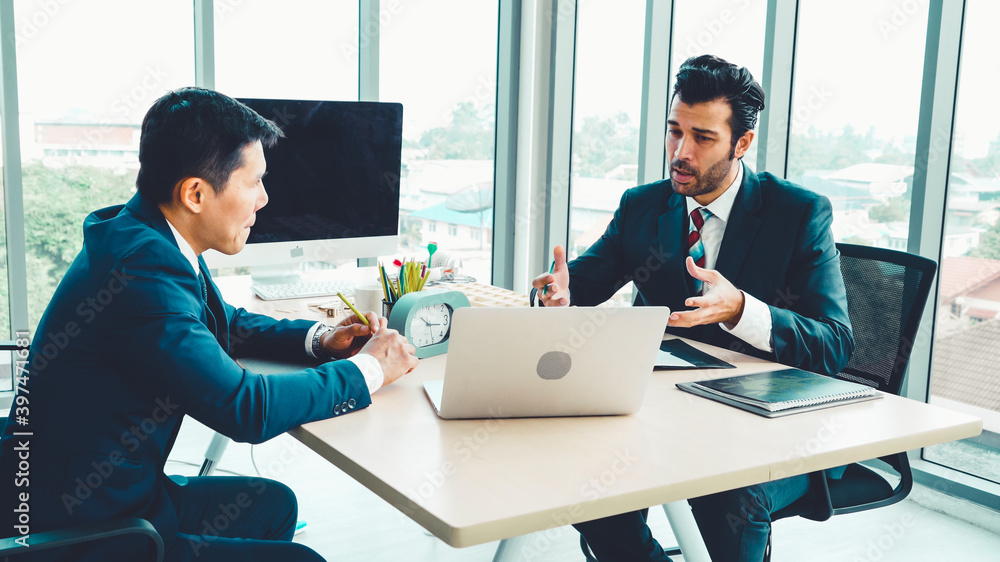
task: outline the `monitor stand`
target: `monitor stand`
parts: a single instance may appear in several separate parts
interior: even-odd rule
[[[303,275],[300,262],[275,265],[271,265],[251,266],[251,280],[253,285],[260,286],[282,284],[295,284],[303,282]]]

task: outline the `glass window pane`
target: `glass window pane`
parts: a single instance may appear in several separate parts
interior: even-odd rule
[[[8,280],[8,270],[6,236],[6,214],[5,195],[3,183],[3,175],[0,173],[0,340],[11,340],[10,306]],[[5,364],[0,363],[0,381],[6,379],[5,374],[9,372]],[[0,154],[2,154],[2,139],[0,139]],[[4,390],[2,382],[0,382],[0,390]],[[0,358],[0,362],[6,359]]]
[[[1000,483],[1000,390],[996,366],[1000,361],[1000,181],[1000,115],[982,109],[994,106],[995,78],[981,69],[996,69],[1000,64],[992,22],[1000,16],[1000,4],[987,0],[969,0],[966,10],[957,114],[945,222],[930,388],[930,402],[975,415],[984,419],[984,431],[979,437],[927,448],[924,452],[925,458]]]
[[[230,96],[281,99],[334,100],[358,100],[359,4],[357,0],[286,0],[281,3],[267,0],[244,0],[240,2],[216,1],[215,9],[216,88]]]
[[[82,246],[82,223],[86,215],[97,208],[124,203],[132,196],[138,164],[138,143],[141,120],[151,103],[171,89],[193,84],[193,25],[191,4],[165,0],[134,2],[127,0],[97,0],[81,3],[17,0],[14,4],[18,35],[17,57],[23,179],[30,330],[34,329],[60,279]]]
[[[380,100],[402,103],[404,124],[400,204],[400,254],[426,260],[428,242],[439,245],[435,258],[449,256],[461,261],[460,273],[474,277],[478,282],[489,283],[492,277],[492,243],[496,73],[499,4],[497,0],[470,2],[459,0],[404,0],[383,4],[380,53]]]
[[[672,78],[681,64],[690,57],[705,54],[711,54],[748,69],[759,83],[762,79],[767,0],[748,0],[736,2],[729,0],[675,2],[673,40],[673,57],[671,63],[671,88],[673,83]],[[751,169],[755,169],[759,138],[752,143],[743,160]]]
[[[12,333],[10,319],[10,305],[8,283],[8,271],[6,237],[6,209],[2,179],[2,174],[0,174],[0,340],[12,340]],[[13,362],[15,358],[11,352],[0,352],[0,392],[13,390]],[[0,139],[0,154],[2,154],[2,139]]]
[[[830,198],[834,208],[833,232],[837,241],[904,250],[907,246],[909,211],[927,24],[927,4],[913,3],[902,16],[890,18],[899,3],[895,0],[847,0],[838,3],[800,2],[799,7],[787,178]],[[891,104],[879,99],[879,92],[892,92]],[[850,40],[845,40],[844,30],[849,30]]]
[[[603,232],[618,206],[622,193],[637,184],[638,150],[645,23],[645,1],[633,0],[628,2],[608,3],[588,2],[579,4],[574,97],[574,119],[569,254],[571,258],[585,251]],[[759,81],[763,57],[765,0],[751,0],[737,4],[727,0],[675,3],[671,75],[688,57],[709,53],[748,68]],[[627,284],[613,300],[617,304],[627,304],[631,297],[631,284]],[[755,142],[743,160],[753,168],[756,151]]]
[[[618,206],[622,193],[637,184],[639,134],[644,38],[645,0],[629,0],[613,3],[583,2],[578,6],[573,117],[572,157],[570,187],[571,200],[568,253],[570,260],[582,253],[602,235]],[[629,304],[631,295],[631,282],[612,299],[614,304]],[[608,41],[607,37],[615,37],[616,41]]]

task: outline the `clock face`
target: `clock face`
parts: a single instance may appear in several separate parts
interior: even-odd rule
[[[413,314],[409,328],[409,336],[414,346],[420,348],[440,343],[446,340],[450,331],[452,308],[448,304],[441,303],[420,308]]]

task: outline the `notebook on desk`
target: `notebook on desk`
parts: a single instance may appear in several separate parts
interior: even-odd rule
[[[873,388],[857,383],[792,368],[708,380],[676,383],[680,389],[766,417],[776,417],[856,402],[881,398],[882,394]]]
[[[443,381],[426,381],[423,388],[439,416],[448,419],[577,416],[630,414],[636,412],[641,406],[669,315],[667,307],[632,307],[614,308],[563,307],[559,308],[463,308],[455,311]]]

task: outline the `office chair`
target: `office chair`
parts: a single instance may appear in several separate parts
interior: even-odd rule
[[[16,560],[19,555],[33,553],[50,549],[70,546],[131,535],[136,535],[148,538],[154,548],[154,557],[143,559],[163,562],[164,547],[161,537],[149,522],[140,518],[124,518],[96,524],[30,534],[24,536],[29,547],[17,543],[18,537],[0,539],[0,558]]]
[[[899,395],[920,321],[936,272],[936,263],[929,259],[899,251],[848,244],[836,244],[841,256],[841,270],[846,289],[849,315],[852,322],[855,348],[852,358],[837,377],[874,387],[883,392]],[[859,464],[850,464],[841,479],[828,478],[824,471],[809,473],[810,485],[808,494],[796,502],[772,515],[772,522],[787,517],[800,516],[817,521],[824,521],[835,515],[858,512],[894,504],[904,499],[912,489],[913,479],[906,452],[880,457],[878,465],[893,469],[900,481],[894,486],[879,473]],[[594,560],[585,541],[581,535],[581,546],[589,560]],[[681,549],[667,550],[667,555],[680,555]],[[770,538],[765,560],[770,560]]]
[[[856,346],[852,358],[837,377],[871,386],[890,394],[899,395],[903,384],[911,352],[937,267],[933,260],[899,251],[848,244],[836,244],[841,256],[841,269],[847,293],[849,314]],[[894,504],[903,500],[912,489],[913,479],[906,451],[877,459],[880,467],[891,468],[900,480],[894,486],[879,473],[857,463],[849,465],[841,479],[828,478],[825,472],[810,473],[810,490],[805,497],[773,515],[772,521],[796,515],[823,522],[832,516],[869,510]]]
[[[19,537],[13,537],[0,539],[0,560],[16,559],[19,555],[120,537],[134,535],[147,538],[152,544],[155,562],[163,562],[164,546],[161,537],[152,525],[143,518],[123,518],[95,524],[29,534],[20,539],[31,546],[26,547],[18,543]],[[11,341],[0,341],[0,352],[9,351],[13,352],[23,349]],[[5,427],[7,419],[0,416],[0,428]]]

